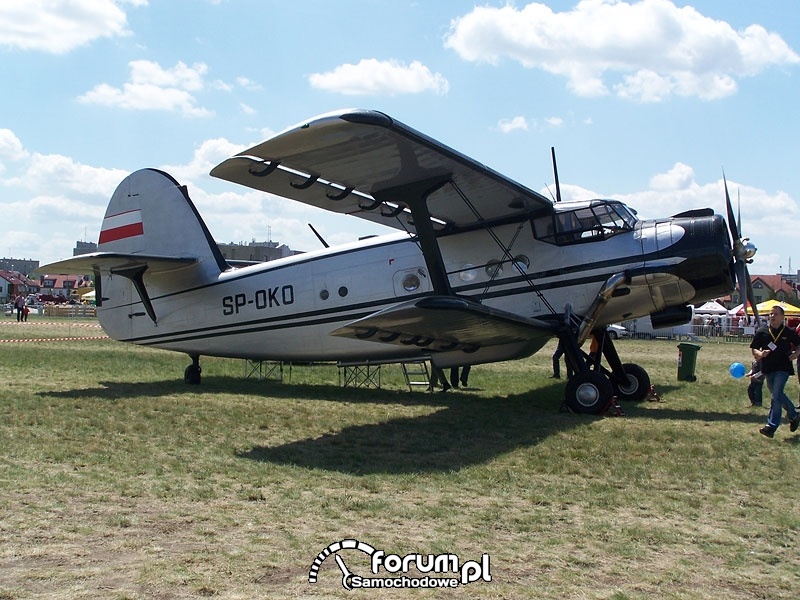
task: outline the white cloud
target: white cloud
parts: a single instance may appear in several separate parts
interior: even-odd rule
[[[134,110],[149,110],[176,111],[188,117],[205,117],[211,115],[210,111],[198,106],[193,93],[204,89],[204,78],[208,69],[204,63],[197,63],[189,66],[179,61],[174,67],[165,69],[153,61],[138,60],[129,63],[131,73],[129,81],[120,89],[104,83],[98,85],[78,98],[83,103],[117,107]]]
[[[0,129],[0,174],[5,170],[5,162],[14,162],[24,160],[28,155],[21,142],[15,134],[10,129]]]
[[[22,1],[6,0],[0,3],[0,46],[61,54],[90,43],[99,38],[124,36],[129,35],[126,15],[117,2],[110,0],[28,0]],[[140,0],[127,2],[135,6],[146,5],[146,2]]]
[[[440,73],[432,73],[425,65],[416,60],[407,65],[398,61],[380,61],[376,59],[363,59],[357,64],[343,64],[328,72],[311,74],[308,79],[312,87],[346,95],[392,95],[432,92],[438,95],[445,95],[449,90],[449,83]]]
[[[711,100],[736,93],[738,79],[755,75],[772,66],[798,64],[800,57],[780,36],[756,24],[738,32],[727,23],[706,17],[690,6],[678,7],[668,0],[643,0],[636,2],[613,0],[582,0],[572,10],[558,13],[541,3],[531,3],[521,9],[508,5],[499,8],[482,6],[452,21],[444,44],[466,60],[479,63],[498,64],[505,59],[516,61],[527,68],[534,68],[567,78],[567,86],[577,95],[589,97],[611,94],[644,102],[660,101],[672,96],[696,97]]]
[[[71,196],[77,193],[87,195],[95,195],[102,198],[109,198],[118,184],[128,173],[118,169],[110,169],[90,166],[79,163],[68,157],[61,155],[45,155],[33,152],[27,165],[23,176],[16,180],[16,184],[46,195],[60,195]]]
[[[676,190],[689,189],[694,182],[694,172],[691,167],[679,162],[674,165],[672,169],[666,173],[658,174],[652,177],[650,181],[650,185],[651,189],[662,191],[672,191]]]
[[[196,148],[189,163],[181,165],[165,165],[161,167],[182,183],[201,179],[206,177],[213,167],[228,158],[244,150],[248,146],[238,145],[233,143],[224,138],[216,138],[204,141],[200,146]]]
[[[498,128],[501,132],[506,133],[517,130],[521,130],[528,131],[528,124],[527,119],[523,116],[516,116],[510,119],[501,119],[498,123]]]

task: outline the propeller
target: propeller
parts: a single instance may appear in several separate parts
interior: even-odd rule
[[[727,181],[723,171],[723,178],[729,227],[732,239],[732,252],[736,277],[738,281],[740,297],[744,299],[745,309],[745,315],[747,315],[746,304],[750,302],[754,315],[756,325],[759,317],[752,286],[747,265],[751,263],[757,249],[747,238],[743,238],[740,233],[741,219],[739,206],[739,221],[735,218],[728,190]]]

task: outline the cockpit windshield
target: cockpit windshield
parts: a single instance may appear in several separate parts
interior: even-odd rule
[[[605,200],[593,200],[588,202],[556,204],[552,214],[532,219],[534,236],[541,241],[558,245],[565,245],[598,241],[633,229],[638,220],[633,211],[619,201]]]

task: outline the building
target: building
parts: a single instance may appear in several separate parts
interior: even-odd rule
[[[238,244],[231,243],[225,244],[217,244],[225,260],[232,262],[264,262],[286,257],[302,253],[300,252],[291,250],[288,246],[271,241],[259,242],[254,240],[247,244],[242,243]]]
[[[41,276],[40,293],[44,297],[49,299],[68,298],[82,290],[93,287],[94,285],[91,277],[87,275],[56,275],[46,274]]]
[[[800,295],[797,284],[787,275],[750,275],[754,299],[756,304],[769,300],[776,300],[780,302],[785,302],[796,306],[800,304]],[[722,299],[722,303],[728,308],[743,304],[744,300],[741,297],[737,284],[737,289],[728,297]]]
[[[10,302],[19,294],[26,296],[33,293],[38,293],[40,288],[39,284],[22,273],[15,271],[0,270],[0,299],[4,302]]]
[[[98,249],[97,243],[91,242],[80,241],[76,241],[76,245],[73,251],[73,256],[77,256],[91,253],[96,252]]]
[[[0,259],[0,271],[17,272],[29,275],[39,267],[39,260],[25,259],[5,258]]]

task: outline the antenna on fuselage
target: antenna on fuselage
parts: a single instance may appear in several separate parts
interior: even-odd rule
[[[556,202],[561,202],[561,195],[559,179],[558,175],[556,158],[555,153],[555,148],[551,146],[551,153],[554,173],[556,192]]]
[[[329,245],[314,227],[311,223],[308,223],[308,225],[312,231],[325,248],[329,248]]]

